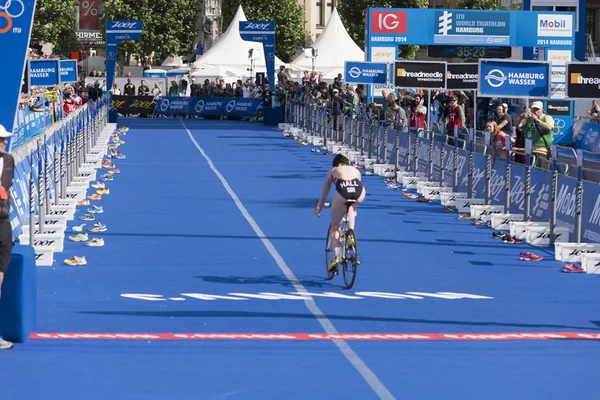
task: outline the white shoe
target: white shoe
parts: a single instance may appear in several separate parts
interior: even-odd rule
[[[5,350],[10,349],[13,347],[13,343],[12,343],[1,338],[0,339],[0,350]]]
[[[77,226],[73,226],[72,230],[75,232],[82,232],[84,227],[87,225],[85,224],[84,224]]]

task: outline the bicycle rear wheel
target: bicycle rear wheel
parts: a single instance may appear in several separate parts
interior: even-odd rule
[[[355,282],[358,266],[359,265],[358,252],[356,236],[352,229],[348,229],[345,235],[345,239],[342,244],[342,251],[343,257],[342,261],[344,281],[347,289],[351,289]]]
[[[325,256],[325,263],[327,278],[329,280],[333,279],[335,275],[335,271],[330,271],[329,272],[328,267],[330,263],[334,258],[334,255],[332,246],[332,242],[330,236],[331,224],[330,224],[327,231],[326,241]]]

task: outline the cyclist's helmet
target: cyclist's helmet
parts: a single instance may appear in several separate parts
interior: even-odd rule
[[[337,154],[334,158],[332,163],[333,167],[336,167],[340,165],[350,165],[350,161],[345,155],[341,154]]]

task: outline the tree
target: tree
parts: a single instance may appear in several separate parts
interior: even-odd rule
[[[364,48],[365,9],[369,8],[428,8],[428,0],[340,0],[338,11],[343,22],[349,34],[359,47]],[[398,46],[398,56],[405,59],[414,59],[419,46],[407,45]]]
[[[457,0],[457,8],[462,9],[485,10],[498,10],[498,0]]]
[[[222,6],[223,24],[223,29],[230,25],[240,4],[242,5],[245,15],[248,20],[254,20],[275,21],[275,25],[276,55],[284,62],[289,62],[299,48],[303,45],[304,39],[304,7],[299,4],[298,0],[232,0],[228,1],[224,1]]]
[[[56,54],[63,53],[77,49],[77,38],[75,32],[76,25],[75,14],[75,7],[79,4],[79,0],[38,0],[35,12],[32,30],[32,39],[45,42],[52,43],[54,46],[53,52]]]
[[[105,31],[105,20],[141,20],[143,24],[143,31],[139,40],[121,43],[119,47],[120,58],[126,52],[143,56],[149,56],[153,51],[158,59],[172,55],[183,55],[190,54],[193,50],[193,42],[198,37],[197,23],[200,11],[200,1],[194,0],[105,0],[104,7],[104,12],[101,18],[101,24]]]

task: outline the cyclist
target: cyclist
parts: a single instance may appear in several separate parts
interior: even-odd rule
[[[335,184],[336,189],[331,206],[331,226],[330,235],[333,248],[334,258],[328,266],[328,271],[334,270],[338,267],[339,261],[340,235],[340,226],[345,215],[346,211],[346,200],[353,200],[357,201],[348,209],[348,220],[347,225],[349,231],[354,229],[356,210],[358,206],[365,198],[366,191],[361,181],[361,175],[358,169],[350,165],[349,159],[342,154],[337,154],[333,160],[333,168],[327,173],[322,194],[314,210],[315,214],[319,216],[327,198],[332,184]],[[349,247],[354,244],[348,243]]]

